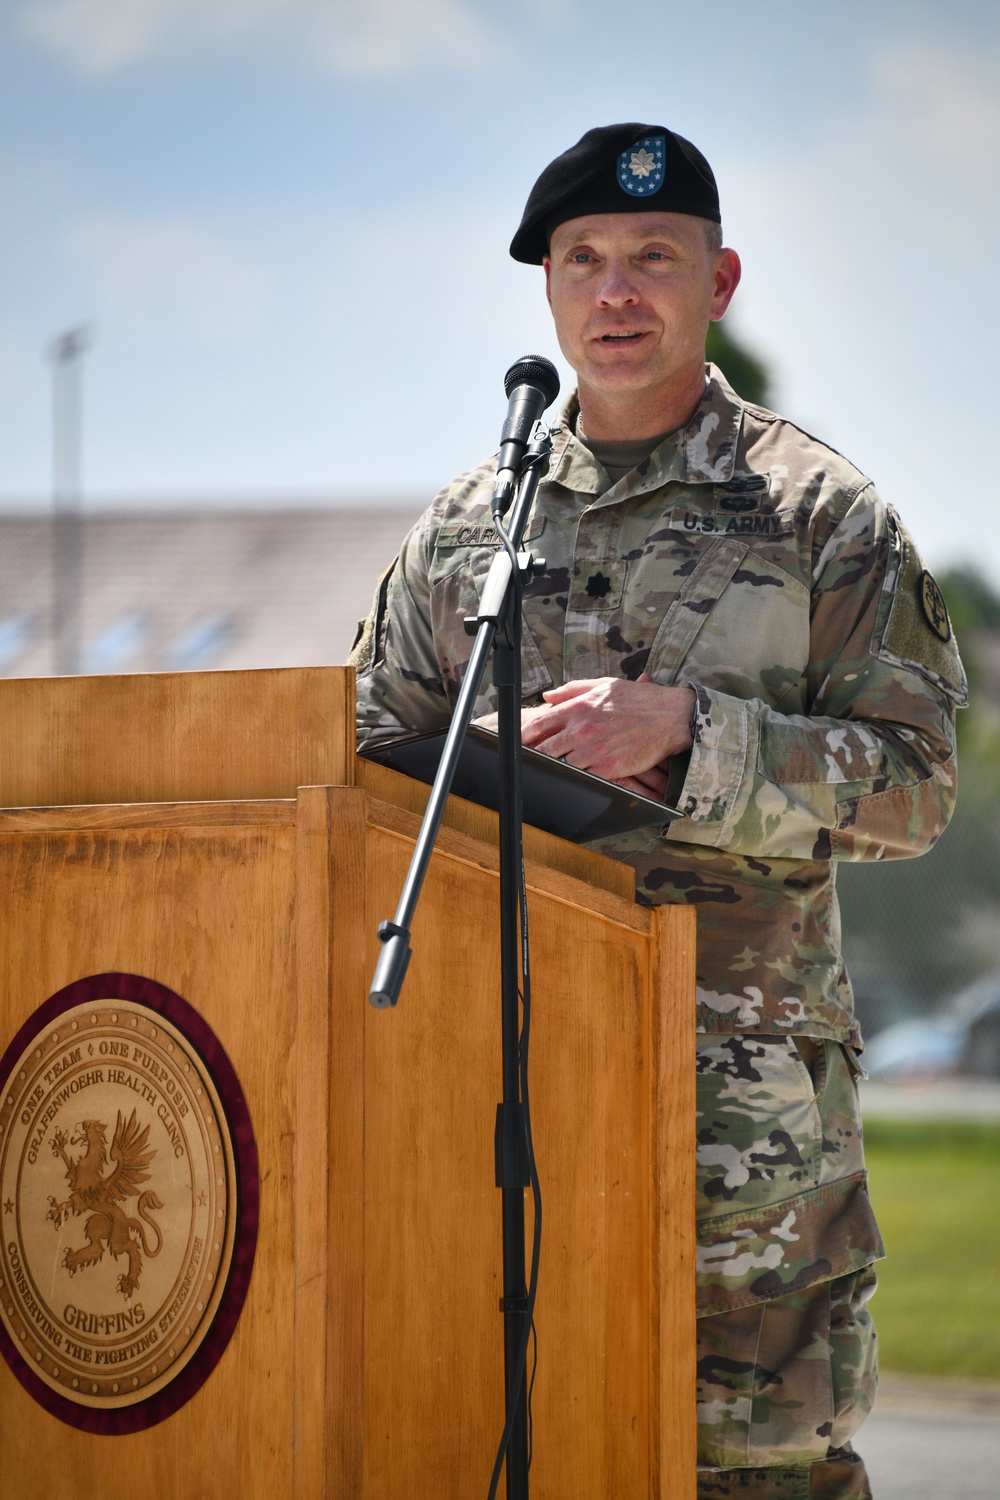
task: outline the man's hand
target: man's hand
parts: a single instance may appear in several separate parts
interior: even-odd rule
[[[522,739],[525,744],[620,784],[633,791],[662,798],[667,784],[662,767],[669,757],[691,748],[690,722],[695,700],[693,688],[664,686],[653,683],[645,673],[637,680],[609,678],[572,681],[543,694],[545,706],[522,712]]]

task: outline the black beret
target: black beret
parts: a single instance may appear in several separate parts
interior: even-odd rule
[[[683,213],[721,223],[717,184],[707,160],[688,140],[662,126],[631,122],[594,128],[545,168],[531,190],[520,225],[510,245],[510,255],[518,261],[540,265],[547,253],[552,232],[560,224],[589,214],[652,211]]]

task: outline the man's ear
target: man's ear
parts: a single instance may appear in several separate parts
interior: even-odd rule
[[[740,282],[742,271],[740,259],[736,251],[727,247],[719,251],[716,257],[715,274],[715,285],[709,317],[713,321],[720,319],[725,313]]]
[[[545,283],[546,295],[550,308],[552,302],[550,286],[551,257],[547,255],[543,259],[542,263],[545,275]]]

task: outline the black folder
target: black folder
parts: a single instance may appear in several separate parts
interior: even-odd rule
[[[672,821],[682,815],[672,806],[634,792],[526,746],[523,750],[522,790],[524,822],[581,845],[615,834],[643,831],[664,838]],[[495,732],[473,724],[467,732],[451,792],[494,811],[498,809],[498,738]],[[362,748],[360,755],[429,784],[434,781],[447,731],[443,729],[432,733],[412,735]],[[671,774],[668,796],[683,783],[683,777]]]

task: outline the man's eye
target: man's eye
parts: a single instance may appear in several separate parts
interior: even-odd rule
[[[586,264],[591,258],[589,252],[583,251],[578,251],[573,253],[571,259],[574,264]]]

